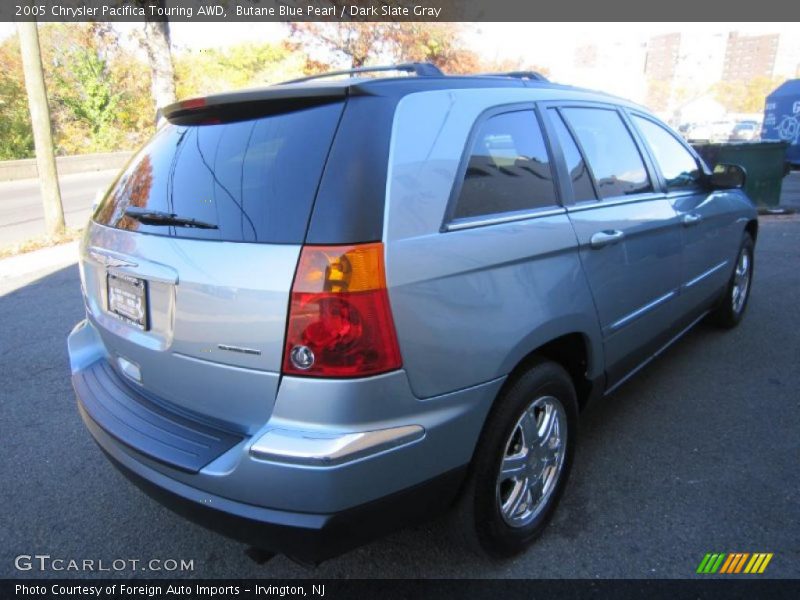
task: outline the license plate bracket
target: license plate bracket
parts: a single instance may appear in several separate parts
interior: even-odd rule
[[[109,314],[141,330],[149,329],[147,294],[147,280],[121,274],[107,273],[107,310]]]

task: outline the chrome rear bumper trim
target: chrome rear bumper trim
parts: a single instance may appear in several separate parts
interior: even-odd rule
[[[421,440],[425,434],[424,428],[418,425],[407,425],[386,429],[358,432],[327,434],[323,432],[303,431],[280,429],[269,430],[253,443],[250,449],[250,454],[257,459],[312,466],[335,466]]]

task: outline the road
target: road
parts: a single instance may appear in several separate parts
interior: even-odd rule
[[[796,210],[800,210],[800,171],[793,171],[784,178],[782,185],[781,198],[780,202],[781,206],[793,208]]]
[[[706,552],[774,552],[766,576],[800,578],[800,348],[800,216],[762,218],[752,299],[742,325],[726,333],[703,323],[619,391],[584,411],[575,468],[556,517],[537,544],[521,557],[500,563],[477,558],[452,542],[442,521],[405,530],[314,568],[302,567],[281,556],[259,566],[245,556],[244,546],[182,520],[143,495],[114,470],[90,438],[77,413],[69,379],[65,337],[83,313],[75,265],[33,281],[0,280],[0,419],[3,435],[0,485],[0,577],[19,576],[12,563],[17,554],[43,554],[70,559],[193,559],[195,570],[183,574],[196,577],[343,577],[632,578],[691,577]],[[120,576],[141,576],[147,573],[123,571]],[[81,573],[61,572],[55,575],[77,576]]]
[[[45,234],[44,219],[40,189],[38,178],[12,181],[0,182],[0,247]],[[91,215],[91,208],[98,189],[107,187],[118,174],[119,169],[65,175],[60,178],[60,186],[67,227],[82,228]]]

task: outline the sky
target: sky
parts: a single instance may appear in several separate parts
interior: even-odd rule
[[[625,38],[644,43],[650,36],[673,32],[696,33],[720,33],[738,31],[748,34],[769,33],[793,33],[800,36],[800,25],[795,23],[590,23],[480,23],[464,24],[466,45],[487,58],[518,60],[548,67],[552,74],[563,70],[565,66],[572,63],[574,49],[581,44]],[[171,26],[175,45],[191,48],[222,46],[243,41],[278,41],[286,35],[286,26],[276,23],[259,24],[241,23],[175,23]]]
[[[800,25],[796,23],[597,23],[579,23],[473,23],[474,33],[467,36],[474,49],[490,57],[513,59],[521,58],[546,66],[553,72],[559,71],[564,63],[572,62],[574,48],[587,43],[600,43],[623,39],[645,43],[651,36],[673,32],[714,34],[735,31],[747,34],[780,33],[793,33],[800,36]]]

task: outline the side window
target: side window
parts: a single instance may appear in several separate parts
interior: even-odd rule
[[[701,172],[697,162],[690,152],[664,128],[650,120],[633,114],[633,120],[652,151],[669,190],[693,189],[699,186],[701,176]]]
[[[550,163],[542,133],[535,114],[531,109],[494,115],[482,123],[471,148],[465,175],[453,216],[457,219],[557,205]]]
[[[596,200],[596,196],[587,167],[573,138],[560,115],[556,109],[549,109],[549,114],[562,150],[570,175],[572,183],[574,198],[576,202],[588,200]]]
[[[601,199],[653,191],[641,156],[626,126],[617,112],[609,109],[583,108],[565,108],[562,113],[577,137],[596,182]]]

